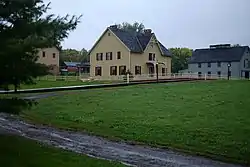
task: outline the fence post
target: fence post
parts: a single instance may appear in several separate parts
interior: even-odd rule
[[[204,79],[207,80],[207,74],[205,72]]]
[[[127,73],[127,83],[129,83],[129,73]]]

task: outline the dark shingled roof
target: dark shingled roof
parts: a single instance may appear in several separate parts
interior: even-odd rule
[[[112,27],[112,26],[108,28],[132,51],[130,52],[141,53],[144,51],[150,40],[153,35],[153,33],[148,34],[138,33],[133,33],[119,29],[120,28]],[[165,46],[163,46],[158,40],[159,45],[163,55],[166,56],[171,56],[171,54]]]
[[[237,47],[221,48],[214,48],[200,49],[196,49],[193,53],[191,59],[190,57],[189,63],[199,63],[218,62],[235,62],[240,61],[244,53],[250,47],[246,46],[241,46]]]

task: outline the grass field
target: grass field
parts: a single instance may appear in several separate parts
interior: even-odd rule
[[[112,83],[112,81],[91,81],[87,82],[77,81],[52,81],[40,80],[42,81],[37,81],[37,83],[36,84],[28,85],[21,85],[21,88],[19,89],[25,89],[42,88],[57,87],[68,86],[76,86],[81,85],[98,84],[103,84]],[[13,89],[13,87],[9,88],[12,89]]]
[[[95,159],[89,157],[66,151],[60,149],[52,148],[24,138],[15,136],[5,135],[0,135],[0,160],[1,158],[0,166],[5,167],[81,167],[79,166],[86,167],[122,167],[123,165],[116,163],[114,163],[107,161]]]
[[[155,84],[136,86],[121,88],[99,89],[73,93],[62,98],[54,97],[41,100],[39,105],[34,108],[34,110],[25,112],[22,116],[34,122],[52,125],[57,127],[74,129],[86,131],[113,139],[122,139],[147,144],[174,148],[184,150],[196,154],[196,153],[230,161],[250,164],[250,81],[208,81],[196,83]]]

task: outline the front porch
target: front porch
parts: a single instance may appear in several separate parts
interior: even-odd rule
[[[146,75],[147,73],[149,77],[155,77],[157,76],[157,72],[159,77],[162,76],[166,76],[167,74],[167,68],[165,64],[166,63],[162,63],[149,61],[147,63],[146,61],[147,68]],[[157,69],[158,67],[158,71]]]

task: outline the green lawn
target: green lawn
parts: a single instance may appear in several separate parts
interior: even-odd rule
[[[95,159],[85,156],[67,151],[46,146],[34,141],[29,140],[21,137],[6,135],[0,135],[0,166],[5,167],[118,167],[122,167],[123,165],[107,161]]]
[[[161,84],[140,85],[120,88],[99,89],[86,91],[80,93],[70,94],[61,98],[55,97],[41,100],[39,105],[35,107],[33,111],[28,111],[23,114],[25,118],[38,123],[42,123],[64,128],[68,128],[86,131],[113,139],[121,139],[159,146],[170,147],[221,159],[235,162],[250,163],[250,81],[203,81],[205,82]]]
[[[87,82],[77,81],[52,81],[40,80],[42,81],[37,81],[37,83],[32,85],[21,85],[21,89],[25,89],[42,88],[57,87],[68,86],[77,86],[81,85],[98,84],[103,84],[112,83],[112,81],[91,81]],[[12,89],[14,88],[12,87],[11,87]]]

